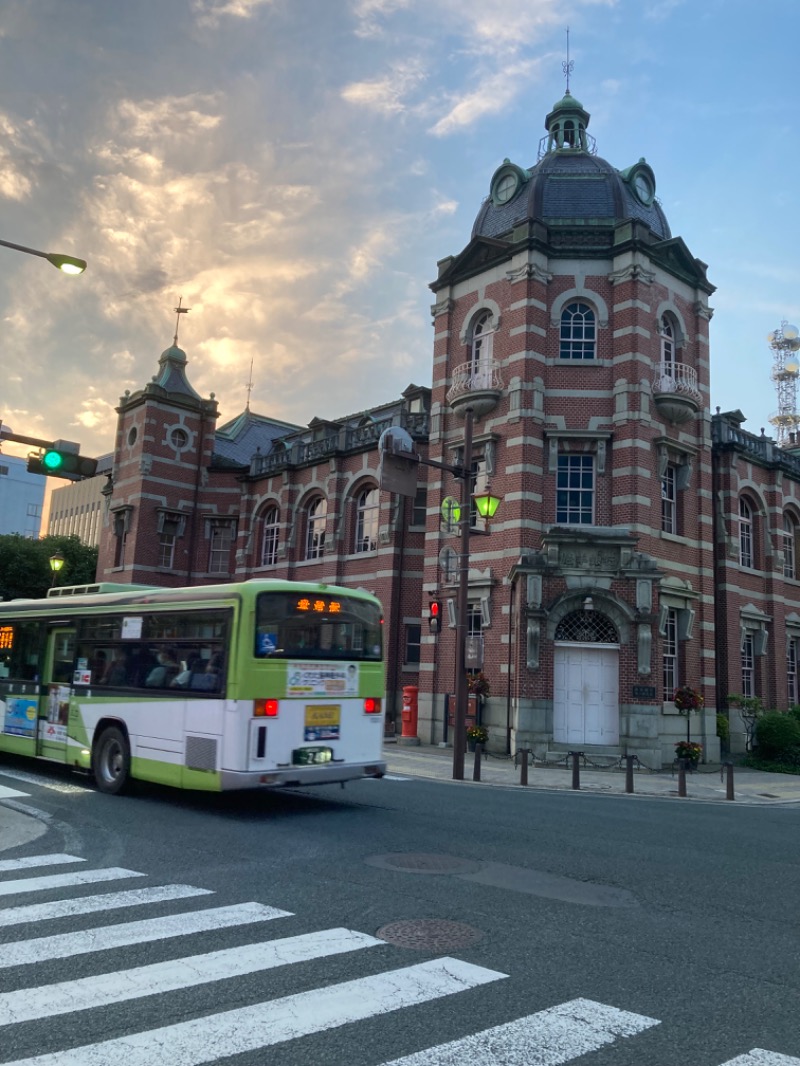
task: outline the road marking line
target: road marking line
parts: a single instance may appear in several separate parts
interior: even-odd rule
[[[108,868],[104,869],[80,871],[72,873],[51,875],[32,878],[17,879],[6,881],[0,881],[0,896],[18,894],[26,894],[33,891],[40,891],[56,888],[136,877],[143,877],[142,873],[122,868]]]
[[[147,919],[45,937],[7,943],[3,945],[0,957],[0,968],[5,968],[143,943],[205,931],[220,929],[291,916],[290,912],[252,902],[243,904],[184,913],[153,919]]]
[[[85,859],[65,854],[47,854],[14,859],[0,860],[0,872],[61,864],[80,863],[85,862]]]
[[[134,889],[112,893],[67,899],[45,903],[0,909],[0,927],[4,927],[26,923],[105,911],[203,895],[211,895],[213,891],[180,884],[153,888]]]
[[[8,1025],[121,1002],[235,977],[375,946],[386,946],[384,942],[368,935],[340,928],[247,945],[111,973],[0,994],[0,1025]]]
[[[433,961],[212,1015],[98,1043],[5,1063],[4,1066],[107,1066],[112,1062],[124,1061],[126,1066],[151,1066],[155,1061],[175,1066],[197,1066],[241,1053],[255,1050],[433,1000],[508,977],[504,974],[445,957]]]
[[[506,1066],[510,1063],[523,1063],[527,1066],[558,1066],[615,1042],[618,1037],[628,1037],[659,1024],[658,1020],[625,1011],[586,999],[576,999],[557,1006],[475,1034],[392,1061],[383,1066],[451,1066],[454,1062],[468,1066]]]
[[[13,798],[28,797],[29,793],[19,791],[6,786],[0,785],[0,799]]]
[[[800,1058],[780,1054],[756,1048],[745,1054],[720,1065],[722,1066],[800,1066]]]
[[[80,793],[90,795],[96,793],[87,785],[81,785],[65,782],[50,780],[45,777],[28,772],[22,771],[1,770],[0,775],[14,779],[35,784],[52,790],[64,793]]]
[[[389,774],[385,774],[382,780],[405,781],[412,780],[409,777]],[[375,778],[369,780],[380,780]]]

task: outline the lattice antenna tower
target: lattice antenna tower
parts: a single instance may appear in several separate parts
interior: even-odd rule
[[[773,354],[772,378],[775,383],[778,397],[778,412],[768,420],[775,427],[776,441],[779,447],[795,447],[798,443],[798,427],[800,423],[800,416],[797,412],[797,382],[800,366],[797,353],[800,348],[800,330],[784,320],[779,328],[769,333],[767,338]]]

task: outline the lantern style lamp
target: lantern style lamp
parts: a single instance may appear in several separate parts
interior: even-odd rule
[[[53,573],[53,577],[51,587],[55,586],[59,574],[65,563],[65,557],[59,552],[57,552],[49,558],[50,567]]]
[[[492,495],[487,484],[486,489],[480,493],[473,494],[473,500],[479,515],[488,523],[494,516],[498,508],[500,502],[500,498]]]

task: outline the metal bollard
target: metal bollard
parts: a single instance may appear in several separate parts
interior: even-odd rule
[[[473,771],[473,781],[481,781],[481,775],[482,745],[478,742],[475,746],[475,757]]]
[[[626,771],[625,794],[634,794],[634,756],[630,755],[626,755]]]
[[[528,786],[528,759],[529,749],[525,748],[521,750],[522,760],[520,780],[520,784],[523,786]]]
[[[686,797],[687,793],[686,786],[686,760],[682,758],[678,760],[678,797]]]
[[[726,764],[727,777],[726,775],[726,800],[732,801],[735,799],[734,792],[734,768],[733,763],[730,762]]]
[[[579,763],[580,753],[576,752],[571,752],[572,760],[572,790],[580,790],[580,767]]]

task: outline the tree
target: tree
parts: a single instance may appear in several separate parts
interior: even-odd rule
[[[48,536],[38,540],[26,538],[18,534],[0,535],[0,599],[43,598],[53,583],[53,572],[50,566],[49,558],[58,552],[64,557],[64,565],[56,580],[58,584],[76,585],[94,583],[98,557],[98,548],[85,546],[77,536]]]

